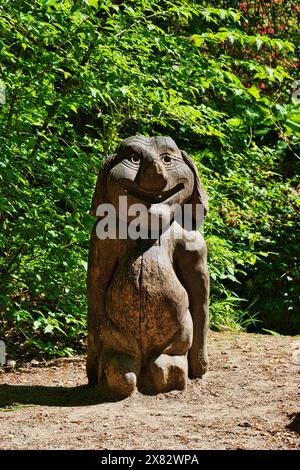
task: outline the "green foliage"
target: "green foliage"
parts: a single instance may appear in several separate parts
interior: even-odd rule
[[[104,155],[112,151],[120,139],[138,133],[146,135],[168,134],[195,158],[210,197],[210,214],[205,225],[205,234],[208,241],[212,284],[211,310],[213,327],[252,328],[259,326],[282,332],[296,333],[299,329],[299,262],[297,256],[299,205],[296,195],[299,170],[299,107],[291,97],[296,68],[285,64],[295,64],[294,36],[256,32],[243,9],[235,10],[236,2],[219,2],[151,0],[120,1],[94,0],[1,0],[0,8],[1,83],[6,87],[6,103],[0,104],[0,188],[0,243],[2,255],[0,263],[0,337],[5,337],[11,349],[26,351],[33,348],[50,355],[70,354],[84,346],[86,317],[85,277],[89,234],[93,220],[88,214],[98,168]]]

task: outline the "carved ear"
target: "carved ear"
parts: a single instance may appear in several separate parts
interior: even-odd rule
[[[194,221],[196,221],[196,209],[198,204],[202,204],[204,207],[204,216],[206,216],[208,212],[208,200],[206,192],[201,184],[196,165],[192,159],[185,151],[181,150],[182,156],[185,162],[191,169],[194,175],[194,189],[190,199],[186,204],[192,204],[193,216]]]
[[[114,165],[116,161],[116,154],[108,156],[104,162],[98,173],[97,181],[91,205],[90,211],[90,215],[97,217],[96,216],[96,212],[99,205],[107,202],[107,193],[106,188],[108,179],[108,175],[110,170]]]

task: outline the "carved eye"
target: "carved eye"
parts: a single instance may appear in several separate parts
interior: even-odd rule
[[[140,157],[137,155],[133,155],[130,157],[130,161],[135,164],[138,164],[140,161]]]
[[[164,164],[169,164],[172,160],[170,155],[167,154],[162,156],[162,160]]]

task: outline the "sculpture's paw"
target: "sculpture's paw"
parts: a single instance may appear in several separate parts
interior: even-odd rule
[[[119,372],[110,370],[106,374],[108,388],[115,394],[121,398],[125,398],[131,395],[136,388],[137,382],[137,378],[135,372],[128,372],[124,374]]]
[[[109,358],[106,363],[103,369],[104,374],[106,378],[106,382],[109,392],[121,398],[125,398],[129,396],[136,388],[137,384],[137,378],[138,368],[135,362],[134,358],[119,353],[109,352]],[[99,384],[103,380],[100,376]]]
[[[187,360],[186,356],[168,356],[167,354],[163,354],[154,361],[149,363],[144,375],[142,388],[144,392],[148,394],[165,393],[174,390],[184,390],[187,384]]]

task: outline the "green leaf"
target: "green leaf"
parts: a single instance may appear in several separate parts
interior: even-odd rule
[[[33,326],[34,330],[35,330],[39,329],[41,325],[41,321],[37,320],[33,322]]]
[[[97,9],[98,7],[98,0],[85,0],[85,1],[88,5],[92,6]]]
[[[53,331],[54,327],[50,324],[49,324],[45,327],[44,332],[45,333],[51,333]]]
[[[205,41],[205,39],[199,35],[197,34],[195,34],[190,37],[190,38],[193,43],[194,41],[194,44],[198,47],[200,47]]]
[[[264,331],[270,334],[270,335],[278,337],[281,336],[279,333],[265,328],[262,328],[262,331]]]
[[[261,98],[260,97],[260,93],[256,86],[251,86],[247,91],[253,96],[257,99]]]
[[[85,271],[87,271],[88,264],[87,263],[85,260],[80,260],[80,264],[84,267]]]
[[[228,120],[227,119],[227,123],[229,126],[236,127],[240,127],[243,122],[241,118],[232,118]]]

